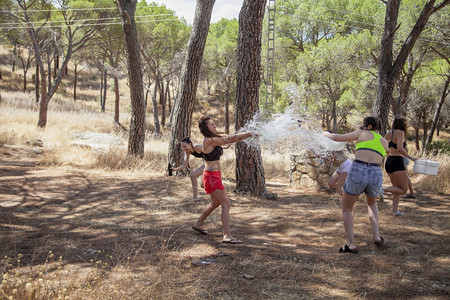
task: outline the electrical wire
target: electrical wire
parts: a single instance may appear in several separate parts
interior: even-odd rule
[[[83,27],[95,26],[114,25],[124,24],[121,22],[111,22],[109,23],[99,23],[83,24],[79,26],[76,27],[80,28]],[[177,21],[181,22],[182,21],[177,18],[173,18],[173,19],[150,20],[141,20],[143,21],[137,20],[134,22],[138,23],[147,23],[158,22],[173,21]],[[61,28],[73,26],[77,26],[76,25],[54,25],[52,26],[45,26],[45,28]],[[29,27],[25,26],[5,27],[0,27],[0,29],[26,29]]]
[[[36,9],[28,9],[25,11],[30,12],[46,12],[59,11],[57,12],[64,11],[85,11],[90,10],[88,11],[97,10],[116,10],[119,8],[115,7],[109,7],[105,8],[77,8],[57,9],[44,9],[40,10]],[[136,9],[143,8],[149,8],[162,7],[157,5],[155,6],[137,6]],[[0,13],[4,12],[8,13],[8,11],[0,10]],[[23,10],[19,11],[16,11],[16,13],[23,13]]]
[[[72,21],[76,22],[95,21],[120,19],[120,15],[116,17],[105,18],[85,19],[78,19]],[[159,14],[155,15],[139,15],[134,17],[145,18],[149,17],[166,16],[173,16],[173,14]],[[5,25],[23,25],[23,23],[16,22],[6,23],[1,23],[0,21],[0,26]],[[64,23],[67,21],[63,20],[50,20],[45,23]],[[44,22],[40,21],[34,21],[36,22],[31,21],[33,22],[27,22],[27,24],[41,24]]]

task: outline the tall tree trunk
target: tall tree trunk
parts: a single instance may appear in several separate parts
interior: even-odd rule
[[[165,127],[166,119],[166,102],[164,84],[164,80],[162,79],[160,80],[159,81],[159,92],[161,107],[161,126],[164,127]],[[160,74],[158,70],[158,77],[159,75]]]
[[[159,135],[161,134],[159,119],[158,120],[159,114],[157,100],[157,94],[159,83],[159,79],[157,75],[155,78],[156,80],[154,86],[154,90],[152,94],[151,95],[152,99],[153,111],[154,120],[155,132],[158,136]]]
[[[138,41],[138,35],[134,16],[136,8],[137,0],[118,0],[117,2],[123,25],[124,34],[127,53],[128,69],[128,73],[130,86],[131,106],[131,112],[130,131],[128,147],[128,155],[138,156],[142,158],[144,154],[145,126],[145,104],[143,90],[143,79],[141,65],[141,60]]]
[[[441,97],[437,106],[435,112],[430,130],[430,131],[425,142],[423,147],[423,151],[427,149],[426,148],[427,144],[431,143],[432,141],[433,136],[437,126],[441,110],[442,107],[445,101],[445,100],[449,94],[449,90],[448,89],[450,81],[450,77],[447,77]]]
[[[244,0],[239,16],[239,25],[237,74],[236,107],[236,131],[246,125],[254,116],[259,110],[259,89],[261,81],[260,75],[261,63],[261,44],[262,26],[266,4],[266,0]],[[261,155],[261,149],[258,147],[250,147],[244,143],[238,143],[235,148],[236,156],[236,191],[251,193],[252,195],[269,197],[265,184],[264,170]]]
[[[384,30],[381,42],[381,46],[378,69],[378,86],[376,100],[373,107],[373,114],[381,120],[382,126],[381,131],[383,135],[386,131],[388,124],[389,106],[392,101],[394,86],[399,77],[404,66],[407,58],[416,42],[426,25],[431,14],[441,9],[450,3],[450,0],[444,0],[438,5],[434,7],[436,0],[429,0],[424,7],[409,35],[403,44],[395,60],[393,57],[393,47],[396,30],[398,29],[397,22],[401,0],[388,0],[386,4],[386,12]]]
[[[55,80],[59,69],[59,55],[54,55],[54,70],[53,75],[54,73],[54,78]]]
[[[107,71],[108,70],[104,69],[103,74],[103,80],[104,84],[103,88],[102,103],[102,112],[105,112],[106,104],[107,86]]]
[[[49,94],[52,84],[52,75],[51,66],[51,62],[50,58],[48,58],[47,63],[48,74],[46,75],[48,76],[47,80],[48,86],[47,84],[48,92]]]
[[[36,103],[39,103],[40,98],[40,94],[39,90],[40,80],[39,65],[40,64],[36,63],[35,80],[35,91]]]
[[[210,23],[211,15],[215,0],[197,0],[193,26],[188,44],[185,62],[184,62],[181,73],[180,86],[174,105],[171,123],[171,134],[169,144],[168,161],[176,165],[181,165],[183,158],[183,152],[180,146],[180,141],[183,137],[190,136],[191,130],[191,124],[195,98],[198,85],[200,70]]]
[[[229,112],[230,96],[231,84],[232,80],[230,76],[229,75],[226,79],[225,101],[225,131],[228,135],[230,131],[230,119]]]
[[[119,81],[117,76],[115,72],[113,76],[114,81],[115,99],[115,104],[114,117],[114,121],[117,123],[119,123],[119,106],[120,102],[119,85]]]
[[[103,69],[100,70],[100,75],[101,75],[100,77],[101,81],[99,95],[99,100],[101,109],[102,109],[103,103],[103,96],[104,80],[104,76]]]
[[[73,100],[76,101],[77,97],[77,77],[78,73],[77,70],[78,64],[75,64],[74,69],[74,78],[73,95]]]

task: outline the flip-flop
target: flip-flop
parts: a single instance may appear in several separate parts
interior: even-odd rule
[[[236,244],[240,244],[243,242],[241,241],[236,238],[232,238],[229,240],[222,240],[222,243]]]
[[[358,253],[358,249],[357,248],[353,249],[350,249],[347,244],[343,247],[339,248],[339,253],[350,253],[354,254]]]
[[[193,229],[198,232],[205,235],[208,234],[207,230],[194,226],[192,226],[192,230]]]
[[[385,241],[383,237],[380,237],[380,241],[374,241],[374,244],[377,246],[381,247],[383,246]]]
[[[403,197],[406,198],[414,199],[417,197],[413,195],[407,195]]]

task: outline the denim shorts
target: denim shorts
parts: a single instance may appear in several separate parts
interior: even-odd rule
[[[350,169],[346,179],[345,184],[343,188],[345,192],[351,195],[359,195],[364,192],[365,192],[367,196],[375,197],[381,192],[383,180],[382,169],[378,166],[371,166],[361,163],[353,162]]]

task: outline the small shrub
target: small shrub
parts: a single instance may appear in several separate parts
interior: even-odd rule
[[[17,143],[17,137],[14,131],[4,129],[0,131],[0,145],[4,145],[6,144],[13,145]]]
[[[438,140],[431,143],[427,144],[427,151],[435,155],[439,154],[437,153],[450,154],[450,142],[443,140]]]

